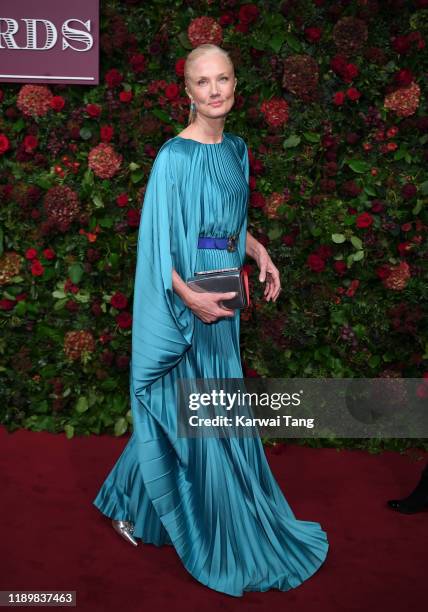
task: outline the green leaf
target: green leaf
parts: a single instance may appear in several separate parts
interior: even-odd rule
[[[370,167],[368,163],[362,160],[350,160],[347,162],[349,166],[354,172],[361,173],[365,173],[369,171]]]
[[[364,252],[365,251],[361,250],[354,253],[353,257],[354,261],[359,261],[363,259],[364,257]]]
[[[104,206],[104,204],[100,196],[97,195],[93,195],[92,200],[96,207],[97,208],[103,208]]]
[[[137,183],[145,176],[145,172],[142,170],[138,171],[131,174],[131,179],[132,183],[136,184]]]
[[[284,31],[278,31],[273,34],[273,35],[269,40],[269,44],[272,49],[277,53],[280,51],[283,44],[286,39],[287,35]]]
[[[302,48],[300,41],[292,33],[286,32],[285,35],[285,39],[290,48],[297,52],[300,52]]]
[[[12,129],[13,131],[18,133],[24,129],[26,124],[25,123],[24,119],[21,117],[13,124]]]
[[[282,229],[278,226],[274,226],[268,231],[268,235],[269,239],[274,240],[278,238],[282,235]]]
[[[80,396],[77,401],[75,405],[75,410],[79,413],[83,413],[87,411],[89,407],[88,400],[85,396]]]
[[[362,240],[356,236],[351,236],[350,240],[352,244],[357,250],[361,250],[362,248]]]
[[[380,356],[377,355],[373,355],[369,358],[368,363],[371,368],[375,368],[379,365],[380,361],[381,361]]]
[[[320,135],[319,133],[311,132],[304,132],[303,135],[307,141],[312,143],[316,143],[320,141]]]
[[[428,181],[424,181],[426,182],[421,183],[419,187],[420,193],[421,191],[422,195],[428,195]]]
[[[67,438],[69,439],[73,438],[74,434],[74,428],[72,425],[68,424],[67,423],[64,427],[64,430]]]
[[[418,215],[421,211],[423,207],[423,201],[421,200],[417,200],[417,202],[415,206],[412,210],[412,212],[414,215]]]
[[[151,109],[151,113],[156,117],[162,121],[166,123],[171,123],[171,122],[169,114],[162,110],[158,108],[154,108],[156,109]]]
[[[92,131],[88,128],[86,127],[82,127],[80,130],[79,134],[82,139],[85,140],[89,140],[92,136]]]
[[[124,417],[120,417],[115,423],[114,428],[114,432],[116,436],[120,436],[124,434],[127,430],[128,429],[128,425],[126,420]]]
[[[78,284],[80,281],[83,275],[84,271],[83,267],[80,263],[76,263],[69,266],[68,271],[69,276],[73,284]]]
[[[283,147],[286,148],[291,148],[295,147],[299,145],[301,141],[301,137],[296,134],[291,134],[283,143]]]
[[[333,242],[338,244],[343,243],[346,239],[345,235],[336,233],[331,235],[332,239]]]

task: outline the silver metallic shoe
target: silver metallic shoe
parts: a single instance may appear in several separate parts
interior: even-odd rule
[[[129,521],[116,520],[112,520],[113,529],[126,540],[131,543],[135,546],[138,546],[138,542],[136,540],[132,535],[134,531],[134,525]]]

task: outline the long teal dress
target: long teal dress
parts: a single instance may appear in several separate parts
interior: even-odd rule
[[[209,324],[202,323],[172,289],[172,268],[185,280],[196,271],[242,265],[244,260],[249,192],[249,163],[247,147],[242,137],[224,131],[222,143],[206,144],[176,135],[162,145],[153,164],[145,193],[139,231],[134,291],[130,391],[134,433],[92,503],[104,514],[112,519],[132,521],[135,526],[134,537],[155,545],[173,545],[186,569],[200,582],[217,591],[240,597],[246,591],[264,591],[274,588],[285,591],[298,586],[317,571],[326,558],[328,547],[327,535],[316,522],[297,520],[270,469],[260,438],[186,438],[177,436],[176,381],[180,378],[243,378],[239,339],[240,311]],[[227,236],[239,233],[237,251],[197,248],[198,236]]]

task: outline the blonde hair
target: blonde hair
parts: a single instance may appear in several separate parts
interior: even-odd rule
[[[200,57],[209,53],[217,52],[223,54],[223,55],[229,63],[234,73],[234,65],[228,52],[222,48],[212,43],[204,43],[196,47],[187,55],[184,66],[184,78],[186,87],[188,87],[191,68],[193,63]],[[188,119],[188,124],[190,124],[196,119],[196,109],[194,112],[190,108]]]

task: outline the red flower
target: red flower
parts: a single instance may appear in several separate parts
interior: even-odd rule
[[[309,42],[318,42],[320,39],[322,34],[322,30],[320,28],[314,27],[309,27],[304,30],[304,32],[306,37]]]
[[[333,103],[337,106],[338,106],[342,105],[345,101],[345,95],[343,91],[338,91],[340,92],[336,92],[333,97]]]
[[[360,92],[355,88],[351,87],[353,88],[349,88],[346,93],[348,98],[353,101],[358,100],[361,96],[361,92]]]
[[[44,268],[40,261],[38,260],[34,260],[31,267],[31,272],[33,276],[42,276],[44,272]]]
[[[347,270],[347,266],[345,261],[343,260],[336,260],[333,265],[334,268],[338,275],[343,275]]]
[[[373,224],[373,218],[368,212],[364,212],[359,215],[358,216],[356,220],[356,226],[361,229],[369,227]]]
[[[257,18],[259,15],[259,11],[258,7],[254,4],[245,4],[240,7],[238,16],[240,21],[245,24],[250,24],[257,20]]]
[[[123,80],[123,76],[122,75],[117,69],[113,68],[106,73],[105,78],[108,87],[111,88],[115,87],[121,84]]]
[[[126,311],[125,311],[118,314],[115,319],[120,328],[125,329],[130,328],[132,324],[132,317],[130,313]]]
[[[61,96],[53,96],[50,101],[50,105],[52,109],[58,112],[62,110],[63,109],[65,105],[65,101],[63,97]]]
[[[262,208],[264,207],[266,202],[264,197],[261,193],[257,192],[253,192],[250,197],[250,203],[252,207],[257,208]]]
[[[43,250],[43,254],[46,259],[50,260],[54,259],[56,255],[54,250],[50,249],[51,248],[47,248]]]
[[[414,78],[412,72],[408,69],[404,68],[395,73],[394,78],[395,83],[400,87],[407,87],[413,82]]]
[[[127,298],[124,294],[120,292],[116,292],[111,298],[110,300],[110,304],[115,308],[121,310],[127,307],[128,303],[128,299]]]
[[[129,201],[129,198],[127,194],[125,193],[121,193],[123,194],[119,194],[116,199],[117,204],[119,207],[123,207],[127,205]]]
[[[10,143],[8,137],[4,134],[0,134],[0,154],[2,154],[6,152],[10,147]]]
[[[25,152],[28,153],[32,153],[35,148],[37,148],[38,144],[38,139],[33,135],[30,134],[25,136],[23,143]]]
[[[327,259],[332,256],[333,252],[332,248],[328,245],[322,245],[317,249],[316,254],[323,259]]]
[[[37,250],[33,248],[28,248],[25,254],[26,259],[31,260],[35,259],[37,256]]]
[[[140,222],[140,219],[141,211],[134,209],[130,209],[127,213],[127,219],[129,227],[138,227]]]
[[[350,82],[355,79],[358,75],[359,71],[358,67],[354,64],[351,63],[346,65],[345,69],[342,74],[342,77],[345,82]]]
[[[114,128],[111,126],[105,125],[107,126],[102,126],[100,129],[100,137],[103,142],[110,142],[113,136],[114,132]]]
[[[87,113],[90,117],[95,118],[99,117],[102,111],[102,107],[97,104],[87,104],[86,109]]]
[[[179,95],[179,88],[177,84],[175,83],[169,83],[165,89],[165,96],[170,100],[175,100]]]
[[[417,189],[415,185],[411,183],[407,183],[402,187],[401,191],[402,195],[405,199],[411,199],[416,196],[417,192]]]
[[[145,70],[146,66],[146,59],[144,55],[142,54],[133,54],[130,59],[130,63],[132,70],[136,73],[142,72]]]
[[[356,279],[357,280],[352,280],[351,283],[350,287],[346,290],[346,295],[349,297],[353,297],[355,294],[356,290],[358,287],[360,283],[360,281]]]
[[[132,91],[128,90],[130,91],[121,91],[119,95],[119,98],[121,102],[128,103],[131,101],[133,96]]]
[[[316,254],[314,253],[309,255],[306,262],[312,271],[317,272],[322,272],[325,268],[325,260],[320,257]]]
[[[14,301],[4,298],[5,299],[0,299],[0,310],[11,310],[15,307],[16,301]]]
[[[181,77],[184,76],[184,72],[185,58],[181,58],[177,60],[175,64],[175,71],[177,75]]]
[[[295,241],[295,239],[293,235],[289,234],[282,236],[282,242],[288,247],[290,247],[294,245]]]

